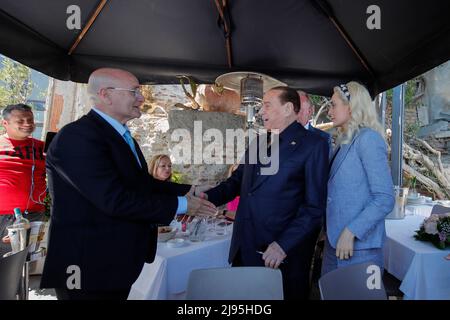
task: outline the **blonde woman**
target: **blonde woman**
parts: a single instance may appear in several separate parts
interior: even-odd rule
[[[385,239],[385,216],[390,213],[394,205],[393,185],[387,158],[387,148],[383,135],[382,127],[379,122],[375,107],[366,88],[357,82],[350,82],[335,87],[329,112],[330,117],[338,131],[336,148],[330,162],[326,219],[326,239],[322,270],[323,275],[335,269],[349,265],[367,262],[374,262],[383,272],[383,246]]]
[[[155,179],[163,181],[170,181],[172,176],[172,163],[169,156],[164,154],[158,154],[153,157],[150,162],[149,167],[149,172]]]

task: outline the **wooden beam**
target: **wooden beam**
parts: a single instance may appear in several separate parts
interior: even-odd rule
[[[89,19],[85,26],[84,26],[82,31],[78,36],[72,45],[67,55],[71,55],[75,50],[78,46],[81,41],[89,30],[92,25],[95,21],[98,15],[99,15],[103,8],[106,4],[108,0],[101,0],[96,9]]]
[[[224,9],[226,8],[227,4],[227,0],[222,0],[222,3],[219,2],[219,0],[215,0],[216,7],[223,24],[226,37],[226,47],[227,57],[228,67],[231,68],[232,66],[232,61],[231,40],[231,33],[230,26],[228,26],[227,22],[224,15]]]
[[[359,52],[349,38],[345,32],[338,23],[333,17],[329,16],[329,18],[335,27],[341,35],[351,49],[357,57],[363,66],[369,73],[371,76],[375,78],[374,73],[370,67],[369,66],[365,59]]]

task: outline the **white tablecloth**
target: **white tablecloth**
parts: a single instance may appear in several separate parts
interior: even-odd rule
[[[430,216],[433,206],[432,204],[429,204],[425,205],[407,205],[406,208],[405,213],[406,211],[406,215],[413,215],[420,216],[428,218]]]
[[[418,215],[407,215],[403,220],[386,220],[386,226],[387,240],[384,247],[385,259],[385,266],[386,270],[397,278],[402,281],[400,289],[404,294],[404,299],[412,300],[445,299],[450,299],[450,261],[444,258],[450,253],[450,250],[438,250],[433,244],[426,242],[418,241],[414,239],[415,230],[418,230],[425,217],[430,215],[431,210],[431,206],[408,206],[407,213],[414,213]]]
[[[162,300],[183,299],[186,291],[189,275],[192,270],[205,268],[224,267],[230,266],[227,260],[229,251],[231,234],[225,236],[218,236],[210,235],[204,242],[192,242],[188,241],[188,245],[180,248],[169,248],[166,243],[158,243],[157,253],[154,262],[150,264],[145,264],[140,275],[132,287],[128,299],[137,300]]]

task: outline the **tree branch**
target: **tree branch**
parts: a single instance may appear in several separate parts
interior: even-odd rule
[[[449,196],[447,192],[443,193],[440,187],[440,186],[429,178],[424,176],[413,168],[408,165],[408,164],[404,163],[403,166],[403,170],[410,175],[415,176],[417,179],[419,181],[428,189],[435,194],[438,199],[445,199]]]
[[[444,171],[436,166],[432,160],[427,156],[421,152],[404,143],[404,159],[414,160],[421,163],[424,166],[436,177],[440,185],[446,189],[450,189],[450,184]],[[434,150],[437,152],[439,151]]]

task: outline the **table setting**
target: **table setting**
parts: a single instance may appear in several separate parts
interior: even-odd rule
[[[450,300],[450,294],[450,249],[449,245],[450,233],[448,224],[450,212],[449,202],[432,201],[429,197],[413,194],[413,197],[406,197],[404,209],[400,207],[393,210],[404,211],[403,215],[398,212],[389,216],[398,218],[387,218],[385,222],[386,226],[386,241],[384,246],[385,268],[388,272],[401,281],[400,289],[404,294],[404,300]]]
[[[229,267],[228,256],[233,224],[221,214],[215,217],[179,217],[171,222],[169,226],[162,226],[158,235],[158,245],[155,260],[151,263],[145,263],[140,275],[133,285],[127,299],[132,300],[173,300],[184,299],[185,292],[190,272],[196,269],[224,267]]]

